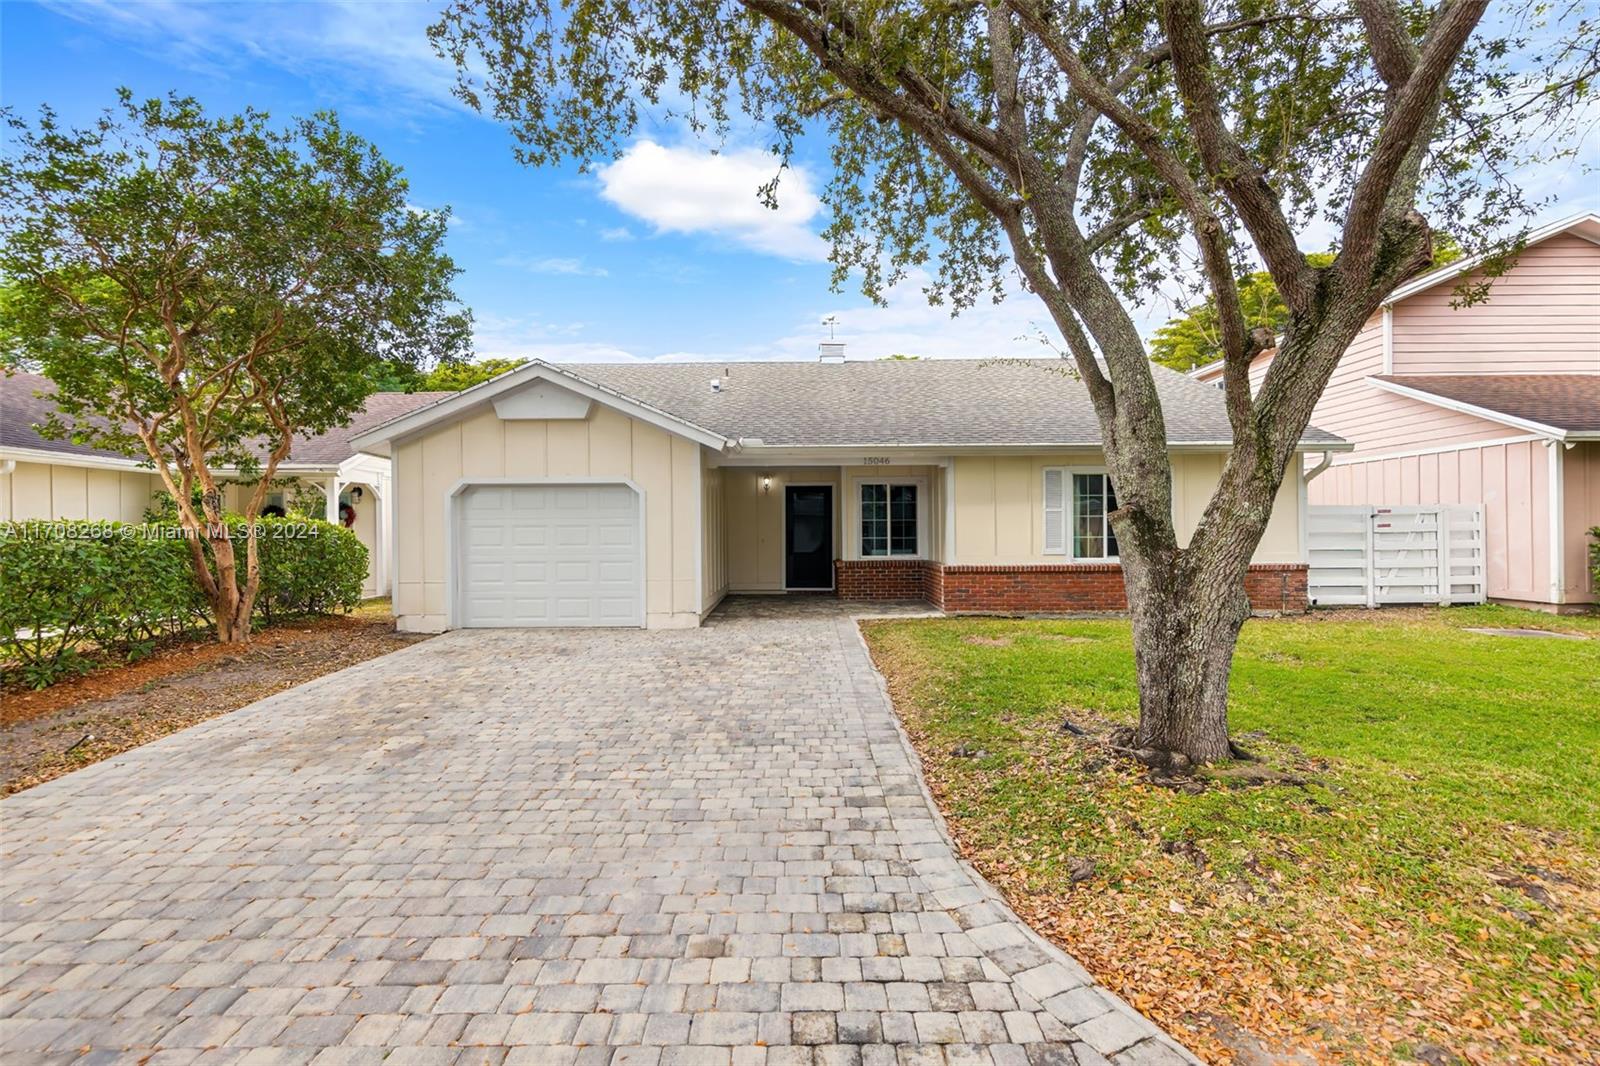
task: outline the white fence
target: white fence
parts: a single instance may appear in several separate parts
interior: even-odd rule
[[[1486,592],[1485,553],[1482,507],[1471,505],[1379,507],[1363,506],[1309,506],[1308,544],[1309,558],[1308,593],[1312,605],[1456,604],[1485,602]]]

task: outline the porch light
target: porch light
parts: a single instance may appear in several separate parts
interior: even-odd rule
[[[761,477],[761,489],[763,494],[766,494],[770,492],[772,478],[770,474],[763,474]]]

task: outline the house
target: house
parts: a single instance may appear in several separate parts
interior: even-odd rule
[[[850,599],[922,599],[949,612],[1114,610],[1126,606],[1115,537],[1105,519],[1116,498],[1105,471],[1098,424],[1085,388],[1059,361],[848,361],[830,358],[815,362],[554,365],[537,361],[360,433],[354,447],[394,461],[395,609],[400,628],[424,632],[471,626],[602,625],[696,627],[727,593],[831,592]],[[1175,520],[1184,538],[1192,532],[1214,488],[1230,446],[1228,423],[1218,391],[1158,366],[1156,373],[1172,447]],[[1283,487],[1247,580],[1253,604],[1260,610],[1300,610],[1306,605],[1305,480],[1298,462]],[[1319,454],[1346,447],[1336,437],[1311,428],[1300,447]]]
[[[1513,268],[1493,283],[1486,302],[1453,308],[1457,285],[1484,280],[1481,258],[1468,258],[1426,274],[1396,289],[1348,347],[1312,415],[1313,423],[1354,445],[1311,482],[1308,499],[1316,504],[1392,506],[1463,503],[1483,505],[1488,598],[1548,610],[1578,610],[1598,600],[1587,560],[1588,530],[1600,524],[1600,216],[1587,213],[1535,230]],[[1256,359],[1250,374],[1258,385],[1271,361],[1270,350]],[[1214,363],[1193,373],[1197,381],[1220,381],[1221,366]]]
[[[138,522],[165,487],[150,465],[115,452],[42,436],[37,429],[54,411],[52,382],[37,374],[0,375],[0,521],[43,519],[93,519]],[[282,485],[269,494],[268,505],[281,508],[297,490],[320,494],[327,519],[339,521],[341,505],[352,511],[352,528],[370,552],[364,596],[387,595],[390,577],[388,545],[392,537],[391,476],[388,460],[357,452],[350,443],[355,434],[450,394],[432,393],[375,393],[348,426],[297,440],[290,455],[276,473]],[[232,479],[225,486],[226,507],[237,509],[249,487]]]

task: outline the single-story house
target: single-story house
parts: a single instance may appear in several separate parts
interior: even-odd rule
[[[1098,424],[1084,386],[1057,360],[844,360],[833,353],[818,362],[551,365],[539,360],[355,434],[355,448],[394,461],[395,610],[401,629],[423,632],[474,626],[697,626],[727,593],[830,592],[853,599],[921,599],[950,612],[1109,610],[1126,606],[1116,542],[1105,517],[1116,501],[1104,467]],[[1218,390],[1158,367],[1156,373],[1172,448],[1175,521],[1184,537],[1194,529],[1220,475],[1231,434]],[[1260,610],[1297,610],[1306,606],[1306,482],[1301,463],[1293,463],[1249,574],[1249,595]],[[1347,446],[1332,434],[1309,429],[1301,450],[1325,454]]]
[[[1486,301],[1458,307],[1457,285],[1488,282],[1481,257],[1468,257],[1420,276],[1395,289],[1346,349],[1313,413],[1312,422],[1351,443],[1311,485],[1312,505],[1428,506],[1438,504],[1474,504],[1483,507],[1487,598],[1550,611],[1583,610],[1600,601],[1588,564],[1589,530],[1600,525],[1600,215],[1580,213],[1534,230],[1512,269],[1492,281]],[[1269,349],[1251,365],[1252,383],[1258,386],[1274,357]],[[1197,381],[1221,382],[1220,363],[1192,372]]]
[[[0,377],[0,521],[87,519],[139,522],[165,486],[149,464],[112,451],[44,437],[37,430],[55,410],[52,382],[40,375],[21,373]],[[284,483],[269,495],[268,506],[283,507],[288,496],[300,488],[319,493],[327,520],[340,521],[341,507],[348,508],[352,528],[369,550],[368,574],[362,590],[367,596],[388,595],[391,575],[389,545],[393,535],[392,487],[389,460],[358,452],[350,442],[357,433],[451,394],[435,392],[409,393],[374,393],[350,424],[320,435],[300,437],[274,479]],[[226,482],[226,506],[236,510],[249,486],[236,480]],[[220,471],[224,479],[238,472]]]

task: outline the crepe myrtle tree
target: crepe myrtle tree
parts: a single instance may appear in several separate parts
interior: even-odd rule
[[[1045,307],[1096,409],[1119,505],[1110,517],[1121,549],[1134,635],[1141,711],[1135,741],[1147,760],[1171,766],[1229,756],[1225,701],[1233,649],[1249,608],[1243,581],[1283,477],[1335,361],[1387,292],[1430,261],[1430,228],[1421,210],[1448,213],[1451,232],[1468,242],[1524,203],[1504,173],[1515,146],[1495,124],[1550,118],[1588,89],[1595,59],[1583,6],[1539,5],[1529,23],[1475,36],[1486,4],[1464,0],[954,0],[562,0],[454,0],[430,31],[436,49],[458,65],[460,97],[511,126],[520,158],[532,164],[614,158],[643,121],[677,120],[718,141],[759,131],[786,163],[805,134],[826,139],[832,164],[826,191],[835,286],[856,274],[870,297],[924,265],[936,276],[928,295],[959,310],[981,297],[999,298],[1014,271]],[[1185,547],[1172,518],[1172,481],[1164,413],[1131,307],[1159,287],[1188,283],[1219,307],[1226,409],[1235,442],[1214,495]],[[1246,324],[1236,279],[1264,267],[1288,308],[1278,355],[1257,390],[1246,375],[1251,357],[1275,338]],[[1536,56],[1517,49],[1559,17],[1580,28]],[[1332,234],[1333,261],[1309,260],[1306,233]],[[1569,80],[1538,75],[1565,62],[1581,70]],[[775,197],[780,170],[761,195]]]
[[[86,128],[68,128],[47,108],[33,124],[6,112],[10,146],[0,161],[0,272],[6,284],[6,360],[36,367],[54,382],[59,413],[43,431],[144,459],[153,465],[178,511],[198,581],[210,602],[220,642],[247,642],[260,576],[255,520],[295,438],[346,423],[364,402],[378,361],[408,364],[458,357],[467,345],[470,322],[450,288],[457,270],[443,249],[447,214],[412,208],[399,169],[325,113],[275,129],[258,110],[213,119],[191,98],[136,100],[124,89],[116,106]],[[253,484],[243,502],[242,557],[225,515],[220,473],[227,468]]]

